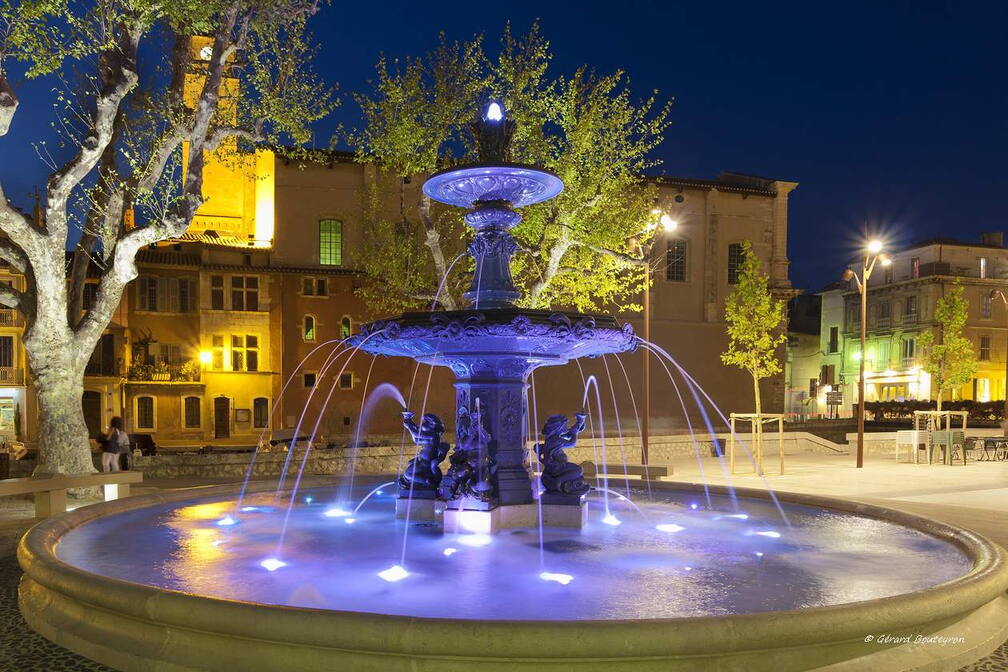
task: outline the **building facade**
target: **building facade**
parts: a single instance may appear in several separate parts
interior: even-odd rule
[[[945,401],[958,399],[984,401],[1004,399],[1008,325],[1005,302],[991,292],[1003,291],[1008,297],[1008,253],[1000,233],[991,233],[974,243],[945,239],[929,240],[895,252],[888,267],[877,267],[869,280],[865,348],[865,399],[871,401],[933,400],[938,394],[924,365],[918,339],[924,332],[937,330],[935,315],[936,304],[957,283],[962,286],[968,306],[968,319],[963,333],[973,344],[978,360],[977,374],[970,382],[945,392]],[[827,385],[842,392],[841,416],[850,417],[856,402],[861,353],[860,340],[860,294],[848,283],[837,283],[818,293],[822,301],[818,384],[821,389]]]

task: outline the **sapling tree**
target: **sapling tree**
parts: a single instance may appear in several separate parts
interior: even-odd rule
[[[735,287],[726,299],[725,316],[729,341],[728,349],[720,355],[724,364],[741,368],[752,376],[756,417],[753,426],[753,435],[758,448],[762,444],[762,435],[760,381],[782,371],[778,349],[785,341],[786,335],[781,327],[784,319],[784,301],[775,297],[769,287],[768,276],[762,272],[760,259],[753,251],[749,240],[742,243],[742,264]]]
[[[261,143],[304,142],[310,138],[310,123],[326,114],[333,104],[330,90],[319,82],[310,65],[313,48],[305,23],[320,7],[317,0],[0,0],[0,135],[12,142],[18,102],[12,82],[19,76],[48,78],[53,84],[56,128],[61,132],[62,149],[38,143],[39,154],[51,167],[38,220],[22,213],[6,198],[0,184],[0,257],[24,275],[25,290],[0,285],[0,303],[20,310],[26,318],[24,342],[39,402],[38,473],[82,473],[94,471],[81,403],[85,365],[123,296],[124,288],[137,274],[135,255],[145,246],[183,234],[201,205],[205,153],[240,153]],[[89,265],[98,272],[97,294],[86,310],[82,302],[84,281]],[[192,35],[206,36],[198,52],[193,48]],[[137,225],[129,226],[128,207],[135,208]]]
[[[977,357],[971,341],[962,333],[968,317],[968,303],[963,294],[963,287],[957,280],[948,293],[937,301],[935,311],[935,321],[940,336],[936,338],[935,330],[928,330],[919,337],[918,343],[923,353],[923,369],[931,375],[932,387],[936,392],[936,409],[941,412],[944,392],[971,381],[977,370]]]
[[[362,291],[372,305],[388,311],[428,304],[455,257],[465,250],[467,234],[458,208],[443,208],[424,197],[418,186],[423,176],[452,165],[474,161],[474,148],[466,127],[489,100],[501,101],[508,116],[518,122],[509,160],[552,170],[564,180],[565,190],[554,200],[522,209],[523,222],[512,232],[520,247],[511,267],[526,306],[539,307],[558,304],[585,310],[607,306],[635,310],[645,276],[644,247],[651,235],[656,189],[644,179],[644,172],[658,165],[650,152],[661,142],[670,109],[653,96],[638,100],[632,96],[625,73],[598,74],[585,66],[568,75],[550,73],[552,53],[536,24],[520,39],[505,29],[497,55],[488,54],[480,37],[460,44],[441,39],[439,47],[425,56],[392,62],[382,57],[371,91],[356,95],[366,125],[351,137],[361,161],[376,162],[379,175],[368,201],[370,216],[360,262],[368,280]],[[469,276],[461,264],[447,280],[438,301],[446,309],[456,309]],[[390,211],[382,210],[382,204],[397,203]]]

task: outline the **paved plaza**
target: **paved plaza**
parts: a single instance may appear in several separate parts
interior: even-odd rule
[[[768,474],[764,479],[751,474],[725,475],[715,459],[705,456],[700,464],[693,458],[673,461],[674,476],[669,480],[701,482],[701,471],[710,483],[824,495],[854,500],[902,510],[972,529],[1003,545],[1008,546],[1008,462],[976,463],[961,466],[895,464],[894,460],[874,457],[867,459],[864,469],[855,469],[853,455],[787,455],[785,476],[775,475],[773,458],[767,460]],[[33,523],[31,502],[26,499],[0,498],[0,666],[0,671],[102,671],[110,669],[87,660],[50,643],[27,628],[17,610],[17,583],[21,574],[14,553],[18,538]],[[133,490],[137,495],[166,489],[195,488],[216,483],[197,479],[150,480]],[[963,669],[969,672],[1008,672],[1008,647],[1007,643],[991,656]]]

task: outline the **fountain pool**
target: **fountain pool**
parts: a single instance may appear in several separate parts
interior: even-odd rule
[[[404,522],[394,519],[394,491],[372,499],[356,513],[333,502],[333,489],[306,490],[290,519],[283,549],[276,547],[286,508],[269,494],[248,497],[235,525],[218,524],[232,510],[233,500],[180,501],[101,518],[66,533],[55,550],[59,559],[88,572],[163,589],[265,604],[433,618],[527,620],[656,619],[775,611],[843,604],[927,589],[967,574],[974,563],[957,546],[919,531],[882,520],[797,505],[786,506],[790,527],[783,524],[779,510],[765,500],[712,498],[712,510],[696,492],[669,490],[659,493],[659,503],[639,503],[640,511],[611,499],[609,525],[601,498],[588,501],[588,523],[583,529],[545,528],[541,548],[537,526],[494,535],[441,529],[438,525],[411,524],[405,555],[401,556]]]

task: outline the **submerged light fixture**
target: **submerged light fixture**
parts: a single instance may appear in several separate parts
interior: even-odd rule
[[[330,518],[345,517],[352,515],[350,512],[345,510],[338,507],[333,507],[325,511],[323,515]]]
[[[393,565],[393,566],[378,573],[378,576],[384,580],[391,583],[399,581],[406,578],[410,575],[408,571],[404,569],[401,565]]]
[[[283,561],[276,558],[266,558],[258,564],[264,568],[271,572],[272,572],[287,565],[287,563]]]
[[[621,522],[616,516],[611,513],[607,513],[601,520],[601,522],[607,525],[613,526],[617,526],[621,524]]]
[[[229,515],[219,519],[216,523],[216,525],[221,526],[229,526],[234,525],[239,521],[231,516]]]
[[[686,528],[676,524],[670,523],[668,524],[660,524],[656,526],[657,530],[670,533],[678,532],[683,530]]]
[[[557,573],[542,571],[539,576],[541,580],[555,582],[564,585],[568,585],[574,577],[568,574]]]

